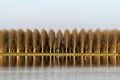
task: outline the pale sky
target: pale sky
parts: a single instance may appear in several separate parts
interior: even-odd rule
[[[17,29],[19,28],[26,29],[28,28],[34,30],[32,29],[36,28],[40,30],[43,29],[43,28],[47,30],[52,29],[56,30],[60,29],[63,30],[67,28],[71,30],[75,28],[78,30],[79,30],[82,28],[86,29],[86,30],[90,28],[91,29],[95,30],[96,28],[105,29],[111,29],[115,28],[120,29],[120,0],[0,0],[0,29]]]

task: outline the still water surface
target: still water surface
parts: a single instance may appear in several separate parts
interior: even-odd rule
[[[116,66],[118,67],[112,67],[104,66],[102,67],[1,67],[0,70],[0,80],[120,80],[120,67]]]

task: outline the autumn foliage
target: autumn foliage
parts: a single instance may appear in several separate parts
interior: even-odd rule
[[[36,29],[32,30],[28,29],[25,31],[21,30],[23,29],[16,30],[12,29],[10,30],[0,30],[0,52],[2,53],[6,52],[13,53],[21,53],[19,52],[26,53],[47,53],[45,52],[51,53],[55,53],[53,52],[60,53],[96,53],[116,53],[120,52],[120,31],[115,29],[113,30],[105,30],[101,31],[100,29],[93,31],[90,29],[87,31],[86,31],[83,29],[82,29],[79,31],[78,31],[75,29],[71,32],[67,29],[62,33],[61,29],[56,32],[55,31],[51,29],[51,30],[47,32],[45,29],[43,29],[40,31]]]

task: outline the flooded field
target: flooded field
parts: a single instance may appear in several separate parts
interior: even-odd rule
[[[61,67],[63,66],[59,67],[55,67],[55,66],[53,67],[0,67],[0,80],[119,80],[120,78],[120,67],[118,66],[114,67],[112,66],[108,66],[92,67]]]

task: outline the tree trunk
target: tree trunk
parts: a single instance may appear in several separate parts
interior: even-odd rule
[[[67,49],[67,45],[66,48],[66,53],[68,53]]]
[[[37,51],[36,47],[33,49],[33,53],[36,53]]]
[[[52,48],[50,46],[50,53],[52,53]]]
[[[90,41],[90,54],[92,54],[92,41]],[[91,67],[92,65],[92,56],[89,56],[89,58],[90,62],[89,63]]]
[[[108,57],[107,55],[106,57],[106,65],[108,65],[109,64]],[[107,48],[106,52],[108,55],[108,47],[109,45],[107,40],[107,44],[106,48],[107,46],[106,50]]]
[[[17,53],[20,53],[20,49],[21,48],[17,47]]]
[[[92,53],[92,41],[90,41],[90,53]]]
[[[28,53],[28,48],[26,46],[25,51],[25,53]]]
[[[115,67],[116,63],[116,56],[113,56],[113,64]],[[115,46],[113,53],[116,54],[116,43],[115,41],[115,45],[114,48]]]

